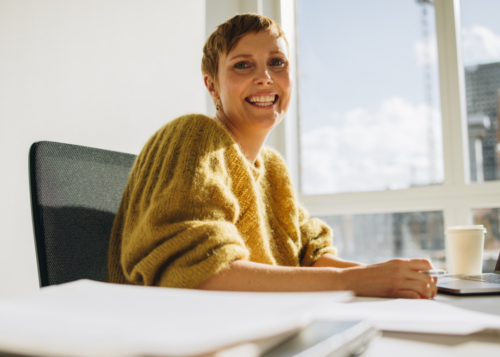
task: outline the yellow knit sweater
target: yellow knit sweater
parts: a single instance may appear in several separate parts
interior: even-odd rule
[[[195,288],[235,260],[240,259],[271,265],[290,266],[310,266],[324,253],[337,253],[333,246],[331,229],[318,219],[308,219],[306,212],[298,205],[285,163],[275,151],[263,147],[255,165],[251,165],[226,129],[212,118],[194,114],[180,117],[161,128],[147,143],[138,157],[131,172],[111,233],[108,267],[108,280],[115,283],[188,288]]]

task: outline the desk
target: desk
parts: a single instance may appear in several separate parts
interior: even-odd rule
[[[490,335],[483,333],[475,334],[467,336],[458,336],[427,334],[407,333],[385,332],[382,337],[372,343],[362,356],[367,357],[431,357],[435,356],[444,357],[467,357],[500,356],[500,333]],[[479,312],[490,312],[500,316],[500,295],[458,297],[458,296],[439,294],[435,299],[436,301]],[[370,298],[357,298],[349,304],[356,304],[357,302],[380,301],[384,301],[388,299]],[[20,357],[12,354],[4,354],[0,353],[0,357]]]
[[[500,316],[500,294],[496,295],[467,296],[458,296],[447,294],[441,294],[441,293],[436,296],[435,300],[452,305],[458,307],[478,312],[494,314]]]
[[[500,333],[494,334],[479,333],[468,336],[458,336],[384,332],[383,337],[372,343],[365,353],[361,356],[366,357],[390,357],[394,356],[415,357],[431,357],[435,356],[444,357],[463,357],[500,356]],[[466,296],[456,296],[444,294],[438,294],[434,300],[458,307],[478,312],[489,313],[500,315],[500,295]],[[355,301],[375,301],[376,299],[357,298]]]

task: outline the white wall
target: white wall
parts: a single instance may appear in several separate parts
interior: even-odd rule
[[[33,142],[41,140],[58,141],[132,153],[137,153],[152,133],[169,120],[185,113],[206,112],[206,97],[200,70],[200,64],[205,35],[205,0],[0,0],[0,7],[0,297],[37,289],[38,281],[30,211],[28,179],[28,149]]]

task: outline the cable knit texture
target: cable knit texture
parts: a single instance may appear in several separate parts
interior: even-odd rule
[[[254,166],[250,164],[228,131],[213,118],[194,114],[180,117],[163,126],[147,143],[138,157],[131,172],[111,233],[108,267],[108,281],[115,283],[186,288],[195,288],[218,272],[229,267],[230,262],[240,259],[264,264],[296,267],[310,266],[324,253],[337,254],[332,245],[332,233],[330,228],[319,219],[309,219],[307,213],[298,204],[285,163],[278,153],[268,148],[263,148]]]

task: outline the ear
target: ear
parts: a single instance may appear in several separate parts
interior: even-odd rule
[[[204,77],[204,82],[206,87],[209,92],[210,95],[214,101],[215,102],[220,98],[215,83],[211,77],[207,74],[205,74]]]

